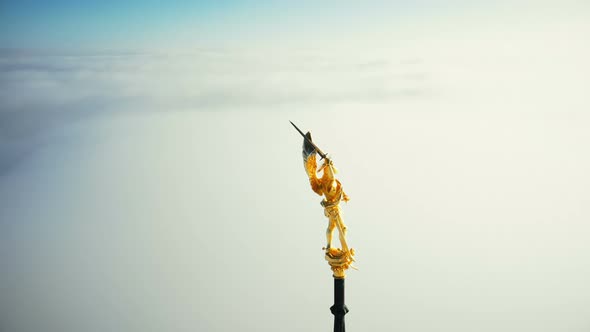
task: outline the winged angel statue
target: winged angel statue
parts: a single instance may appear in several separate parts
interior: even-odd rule
[[[328,220],[328,226],[326,232],[326,238],[327,242],[326,247],[324,247],[326,259],[332,268],[335,277],[344,277],[344,272],[354,261],[354,250],[348,247],[346,239],[346,233],[347,229],[342,218],[340,206],[341,201],[348,202],[349,198],[344,191],[340,182],[335,176],[337,171],[331,159],[316,146],[312,139],[310,131],[305,134],[296,126],[291,121],[291,123],[304,138],[302,156],[303,154],[304,167],[309,179],[312,190],[317,194],[324,197],[320,204],[324,207],[324,213]],[[333,248],[332,242],[334,229],[338,229],[340,244],[342,248]],[[317,163],[317,155],[319,155],[323,161],[322,165],[318,168]],[[319,172],[322,176],[317,176]]]

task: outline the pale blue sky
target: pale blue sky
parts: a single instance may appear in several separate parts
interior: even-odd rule
[[[352,2],[332,1],[318,3],[313,1],[181,1],[82,1],[58,0],[54,1],[3,1],[0,5],[0,46],[6,48],[154,48],[170,46],[206,46],[218,43],[233,43],[243,41],[273,41],[291,39],[306,41],[312,39],[346,39],[350,35],[365,32],[369,34],[382,32],[386,30],[398,31],[411,27],[435,26],[441,21],[456,22],[457,17],[484,19],[489,15],[503,15],[521,11],[518,4],[452,1],[387,2],[383,1],[372,1],[361,4]],[[530,5],[525,4],[527,14],[549,8],[554,12],[566,6],[562,4],[556,6],[546,3]]]

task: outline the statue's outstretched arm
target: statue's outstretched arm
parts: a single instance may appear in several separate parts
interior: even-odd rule
[[[348,195],[343,191],[342,192],[342,199],[344,202],[348,202],[350,199]]]

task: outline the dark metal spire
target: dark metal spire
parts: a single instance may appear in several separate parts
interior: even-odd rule
[[[334,317],[334,332],[345,332],[345,323],[344,318],[345,314],[349,312],[349,310],[345,304],[344,301],[345,278],[334,278],[334,305],[330,309]]]

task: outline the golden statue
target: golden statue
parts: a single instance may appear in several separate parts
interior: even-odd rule
[[[345,278],[344,272],[353,263],[354,250],[348,247],[346,240],[346,233],[347,229],[342,219],[339,203],[342,201],[348,202],[349,198],[344,191],[340,182],[335,176],[337,171],[333,164],[332,160],[325,154],[313,143],[310,132],[303,134],[291,121],[291,123],[299,132],[304,137],[303,148],[303,153],[304,167],[309,179],[312,190],[319,195],[324,197],[320,204],[324,207],[324,213],[328,220],[328,225],[326,233],[327,245],[323,249],[325,252],[325,258],[329,263],[334,273],[334,278]],[[332,248],[332,241],[334,228],[338,229],[340,244],[342,248]],[[316,158],[318,153],[322,157],[323,163],[318,170]],[[322,172],[322,176],[318,177],[318,172]]]

